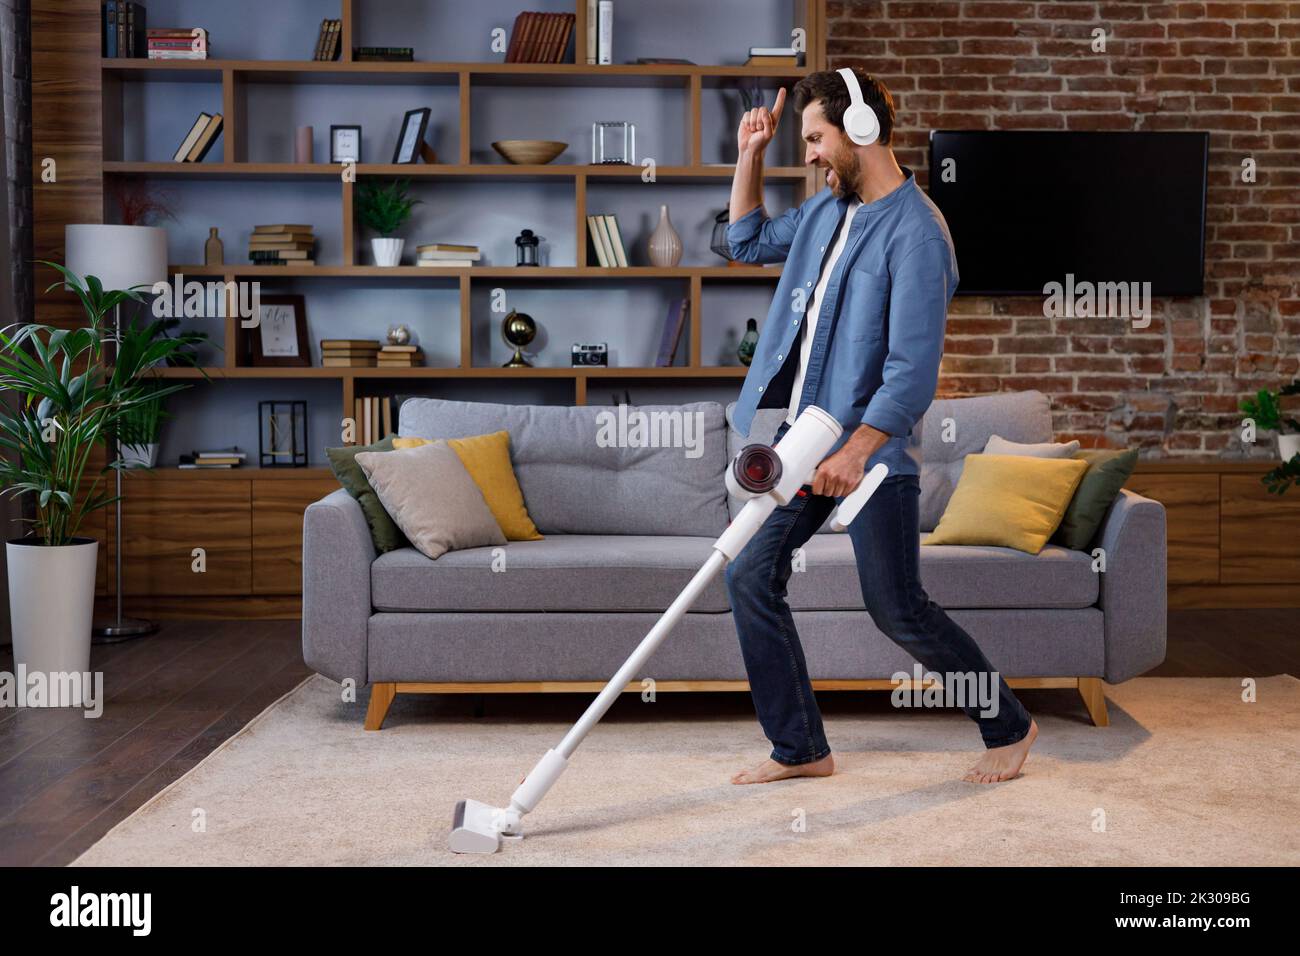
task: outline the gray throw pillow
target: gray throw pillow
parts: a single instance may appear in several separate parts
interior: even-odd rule
[[[362,452],[355,456],[387,512],[417,550],[434,560],[450,550],[506,544],[507,539],[479,489],[452,447],[443,439],[416,448],[382,452]]]
[[[1070,458],[1081,448],[1078,439],[1067,442],[1022,443],[1010,441],[995,434],[990,436],[983,451],[984,454],[1027,456],[1045,458]]]

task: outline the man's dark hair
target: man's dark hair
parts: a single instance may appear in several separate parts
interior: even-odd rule
[[[843,131],[843,116],[851,101],[849,92],[843,76],[835,69],[810,74],[799,81],[793,89],[793,104],[796,111],[801,112],[814,100],[821,100],[823,114],[828,122]],[[892,96],[883,82],[856,68],[852,68],[861,88],[864,101],[876,114],[880,127],[879,144],[890,145],[895,118],[895,109]]]

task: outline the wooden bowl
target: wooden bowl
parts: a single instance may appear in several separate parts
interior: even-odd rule
[[[496,151],[513,164],[547,164],[564,151],[568,144],[564,142],[540,140],[504,140],[491,143]]]

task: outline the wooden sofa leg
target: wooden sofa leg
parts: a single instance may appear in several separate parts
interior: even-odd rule
[[[364,726],[367,731],[377,731],[381,729],[384,720],[396,694],[396,682],[391,682],[373,684]]]
[[[1101,678],[1089,678],[1079,677],[1078,682],[1078,689],[1091,719],[1095,726],[1104,727],[1109,725],[1108,713],[1103,688],[1104,684]]]

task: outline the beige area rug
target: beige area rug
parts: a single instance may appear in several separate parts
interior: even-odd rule
[[[837,768],[832,777],[736,787],[728,782],[732,771],[759,762],[769,751],[746,695],[662,695],[652,704],[627,694],[591,733],[547,798],[525,819],[526,837],[492,856],[456,856],[445,848],[454,802],[465,796],[500,806],[537,759],[560,739],[592,697],[587,695],[487,698],[485,716],[474,718],[467,698],[398,695],[384,731],[362,731],[363,702],[341,703],[338,686],[318,676],[305,681],[92,846],[72,865],[925,865],[1296,865],[1300,855],[1300,680],[1284,674],[1258,680],[1258,701],[1242,703],[1239,679],[1140,678],[1107,690],[1112,725],[1094,729],[1072,691],[1025,691],[1020,696],[1040,724],[1040,735],[1019,779],[992,785],[965,784],[959,777],[982,749],[976,726],[958,710],[893,710],[886,694],[819,694]],[[192,830],[195,809],[202,809],[207,832]]]

